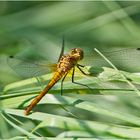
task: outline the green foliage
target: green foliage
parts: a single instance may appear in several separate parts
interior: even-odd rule
[[[140,79],[139,54],[134,52],[132,48],[138,48],[140,43],[139,20],[140,7],[139,2],[103,2],[79,2],[41,2],[15,2],[4,1],[0,3],[0,63],[1,67],[0,72],[0,139],[40,139],[42,136],[45,139],[80,139],[84,138],[99,139],[140,139],[140,125],[139,112],[140,108],[139,101]],[[89,86],[90,90],[87,87],[73,84],[69,76],[64,83],[63,96],[60,95],[60,82],[58,82],[38,104],[28,116],[23,115],[24,109],[31,101],[43,88],[51,78],[52,74],[48,74],[35,78],[22,78],[17,75],[10,69],[7,63],[7,56],[16,54],[20,57],[25,59],[38,61],[45,60],[50,60],[56,63],[61,49],[62,36],[65,35],[65,53],[71,48],[79,47],[83,49],[85,53],[86,67],[82,69],[92,75],[85,76],[76,71],[75,80]],[[91,55],[95,47],[101,52],[112,51],[116,48],[122,49],[129,48],[127,52],[134,55],[126,55],[118,52],[118,56],[114,54],[118,61],[113,60],[113,58],[105,54],[107,60],[99,56],[102,60],[107,62],[108,58],[112,63],[103,66],[100,62],[101,68],[91,64],[95,61]],[[116,67],[108,68],[112,64],[119,67],[119,71]],[[121,60],[124,56],[125,61]]]
[[[139,138],[139,128],[140,122],[139,117],[139,101],[137,95],[133,89],[129,86],[125,80],[121,78],[120,74],[117,75],[116,71],[105,67],[103,72],[97,78],[92,76],[88,77],[80,75],[77,75],[76,78],[79,79],[78,82],[86,84],[92,89],[88,89],[82,86],[78,85],[74,85],[71,81],[67,80],[64,85],[63,96],[61,96],[58,94],[60,90],[60,81],[49,93],[53,94],[47,94],[38,104],[30,115],[26,116],[23,114],[24,109],[30,102],[35,93],[41,92],[40,86],[32,87],[30,86],[35,83],[36,78],[29,79],[22,81],[17,82],[7,85],[4,90],[5,94],[0,97],[1,101],[2,110],[1,115],[2,119],[10,125],[16,129],[10,134],[15,133],[18,135],[22,134],[28,137],[36,138],[40,136],[48,136],[67,137],[89,137],[111,138],[115,139],[120,138]],[[123,72],[129,79],[131,76],[131,80],[138,85],[140,85],[140,78],[135,74],[127,73]],[[46,80],[50,79],[50,75],[46,75],[41,78]],[[94,93],[98,94],[100,95],[95,95]],[[135,78],[137,79],[135,82]]]

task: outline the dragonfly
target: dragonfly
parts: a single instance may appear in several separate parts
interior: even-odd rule
[[[64,39],[63,37],[61,52],[57,63],[52,65],[53,69],[54,69],[54,73],[52,77],[48,83],[45,87],[31,102],[25,109],[24,112],[25,115],[28,115],[30,112],[37,104],[48,92],[61,78],[61,96],[63,92],[63,83],[68,73],[72,70],[72,83],[87,87],[87,88],[91,89],[89,86],[82,83],[77,82],[74,80],[75,70],[76,67],[80,70],[82,74],[87,75],[89,76],[90,74],[84,72],[82,69],[84,67],[88,64],[96,64],[105,66],[107,63],[105,65],[105,62],[95,58],[94,53],[92,53],[92,55],[88,56],[92,59],[87,59],[90,61],[84,61],[84,59],[83,59],[85,55],[83,49],[79,48],[75,48],[71,49],[69,53],[65,54],[64,53]],[[9,63],[12,68],[18,72],[16,73],[24,73],[22,70],[25,71],[25,74],[26,75],[30,74],[35,76],[41,74],[43,74],[43,72],[48,72],[49,66],[36,63],[34,63],[18,59],[11,55]],[[140,59],[140,48],[130,48],[128,49],[124,49],[118,50],[111,52],[106,52],[106,57],[111,59],[113,62],[124,61],[124,63],[133,63],[135,67],[140,65],[135,64],[136,60],[139,61]],[[33,69],[35,68],[35,73],[31,71],[26,72],[26,68]],[[83,64],[79,63],[83,60]],[[42,67],[42,69],[40,70],[41,69],[37,67]],[[119,56],[119,58],[115,58],[118,56]],[[125,58],[122,59],[121,56]]]
[[[55,71],[51,79],[44,89],[35,97],[29,105],[29,106],[26,107],[24,113],[26,115],[28,115],[30,112],[43,97],[60,79],[62,79],[61,84],[61,94],[62,96],[63,82],[65,78],[71,69],[72,71],[72,81],[73,83],[85,86],[89,88],[87,85],[80,83],[74,81],[75,66],[85,75],[89,75],[87,74],[80,68],[85,66],[78,64],[79,61],[83,59],[84,55],[84,53],[82,49],[80,48],[75,48],[71,49],[69,53],[65,54],[64,53],[64,40],[63,38],[63,43],[60,55],[58,61],[58,62],[55,66]],[[14,56],[10,56],[11,59],[14,59]]]

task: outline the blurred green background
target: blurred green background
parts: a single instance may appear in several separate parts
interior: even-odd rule
[[[42,60],[47,59],[56,62],[62,45],[62,36],[65,35],[65,51],[67,52],[70,48],[79,47],[84,48],[85,51],[90,51],[95,47],[102,50],[111,50],[111,48],[134,48],[139,47],[140,41],[140,2],[132,1],[131,2],[123,1],[105,2],[107,1],[84,2],[76,1],[78,2],[70,1],[51,2],[43,1],[28,1],[19,2],[1,1],[0,4],[0,92],[1,95],[3,87],[8,84],[23,79],[18,75],[8,66],[7,61],[8,56],[17,54],[26,59]],[[102,97],[89,97],[84,98],[87,100],[94,98],[96,103],[102,106],[106,105],[106,110],[109,106],[112,111],[116,109],[116,106],[121,111],[129,114],[124,117],[112,113],[112,120],[106,116],[110,112],[106,113],[99,108],[99,112],[104,112],[100,115],[90,114],[88,111],[84,113],[90,115],[86,117],[81,113],[83,120],[91,120],[103,122],[118,124],[138,127],[136,124],[140,125],[139,120],[134,118],[140,116],[138,110],[140,109],[137,98],[129,96],[128,98],[115,96],[110,98]],[[7,125],[2,117],[0,121],[1,126],[2,126],[0,135],[4,138],[13,137],[17,135],[22,136],[26,135],[15,130],[9,133],[7,131],[14,127]],[[132,135],[124,129],[126,135],[124,136],[123,130],[115,128],[111,132],[107,132],[112,135],[106,135],[106,132],[99,133],[102,137],[116,138],[112,136],[120,137],[123,136],[128,138],[130,134],[130,138],[134,136],[137,132],[132,133]],[[54,136],[62,131],[60,126],[60,130],[50,128],[49,130],[44,129],[39,131],[43,136]],[[31,130],[36,126],[37,122],[32,123],[26,120],[26,124],[27,130]],[[96,129],[100,128],[104,127],[99,125]],[[117,129],[121,133],[117,134]],[[5,135],[1,133],[6,132]],[[129,116],[130,114],[135,116]],[[89,135],[85,135],[85,137]]]

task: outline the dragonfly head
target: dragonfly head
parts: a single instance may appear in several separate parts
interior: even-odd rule
[[[72,48],[69,54],[74,57],[77,61],[82,60],[84,56],[84,53],[82,49],[78,48],[74,48],[73,50]]]

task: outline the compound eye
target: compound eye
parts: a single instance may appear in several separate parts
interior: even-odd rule
[[[73,54],[75,54],[77,52],[76,49],[72,49],[71,52]]]

